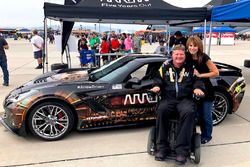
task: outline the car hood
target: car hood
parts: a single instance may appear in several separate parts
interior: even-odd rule
[[[79,70],[68,70],[64,71],[60,70],[54,71],[40,75],[35,78],[24,84],[12,91],[12,92],[19,93],[27,91],[33,89],[41,89],[47,87],[54,87],[58,85],[70,83],[70,84],[79,83],[79,81],[88,81],[89,77],[88,72],[87,70],[77,69]]]

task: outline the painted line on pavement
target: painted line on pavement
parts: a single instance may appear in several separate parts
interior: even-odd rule
[[[237,114],[234,114],[237,116],[248,122],[250,122],[250,120],[247,119]]]

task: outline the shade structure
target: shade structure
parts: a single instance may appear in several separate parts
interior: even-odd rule
[[[210,13],[206,7],[194,8],[182,8],[171,5],[161,0],[73,0],[65,0],[65,5],[62,5],[50,3],[44,3],[44,12],[45,18],[62,21],[63,22],[62,43],[62,54],[66,46],[68,38],[73,26],[72,26],[74,22],[81,22],[104,23],[129,24],[142,24],[146,25],[150,24],[165,25],[169,23],[169,21],[174,20],[180,22],[185,20],[198,21],[202,21],[210,18]]]
[[[232,28],[225,26],[221,27],[212,27],[212,32],[236,32],[236,30]],[[193,33],[204,33],[204,27],[194,27],[193,29]],[[210,31],[209,27],[206,27],[206,32],[209,32]]]
[[[67,5],[63,5],[48,3],[44,3],[44,11],[45,17],[50,18],[55,20],[79,22],[95,22],[102,23],[141,24],[153,24],[157,23],[162,24],[166,24],[167,21],[172,20],[203,20],[208,18],[207,7],[193,8],[182,8],[171,5],[161,0],[80,0],[77,4]]]
[[[224,22],[250,22],[250,1],[248,0],[245,0],[241,1],[225,5],[214,7],[212,9],[211,21]]]

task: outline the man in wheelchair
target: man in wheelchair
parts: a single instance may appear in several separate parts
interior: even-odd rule
[[[161,91],[161,95],[162,99],[157,110],[156,129],[156,148],[155,159],[161,161],[165,160],[171,151],[167,135],[169,130],[168,128],[170,116],[174,113],[179,114],[179,122],[178,133],[176,139],[175,154],[176,152],[176,163],[182,165],[186,163],[186,159],[189,153],[191,146],[191,140],[195,124],[196,104],[193,100],[192,96],[195,95],[200,96],[204,95],[203,91],[204,87],[203,83],[199,79],[194,76],[193,71],[194,71],[192,65],[186,64],[185,61],[186,57],[185,52],[185,47],[182,45],[176,45],[172,51],[172,60],[165,64],[160,68],[159,73],[155,78],[157,85],[150,90],[156,93]]]

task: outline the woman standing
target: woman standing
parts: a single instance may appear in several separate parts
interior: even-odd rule
[[[209,79],[210,77],[214,77],[219,75],[219,72],[216,66],[211,60],[209,56],[203,52],[203,46],[202,42],[200,38],[196,36],[192,37],[189,37],[186,44],[188,51],[190,55],[190,59],[194,65],[195,67],[195,71],[194,73],[197,77],[201,78],[204,83],[206,89],[205,92],[205,97],[201,104],[198,108],[199,117],[200,117],[201,139],[201,143],[204,144],[208,142],[212,139],[212,132],[213,126],[212,111],[214,96],[214,92],[212,84]]]
[[[131,38],[130,34],[127,34],[127,36],[124,42],[125,46],[125,49],[127,53],[131,53],[132,51],[133,42]]]

